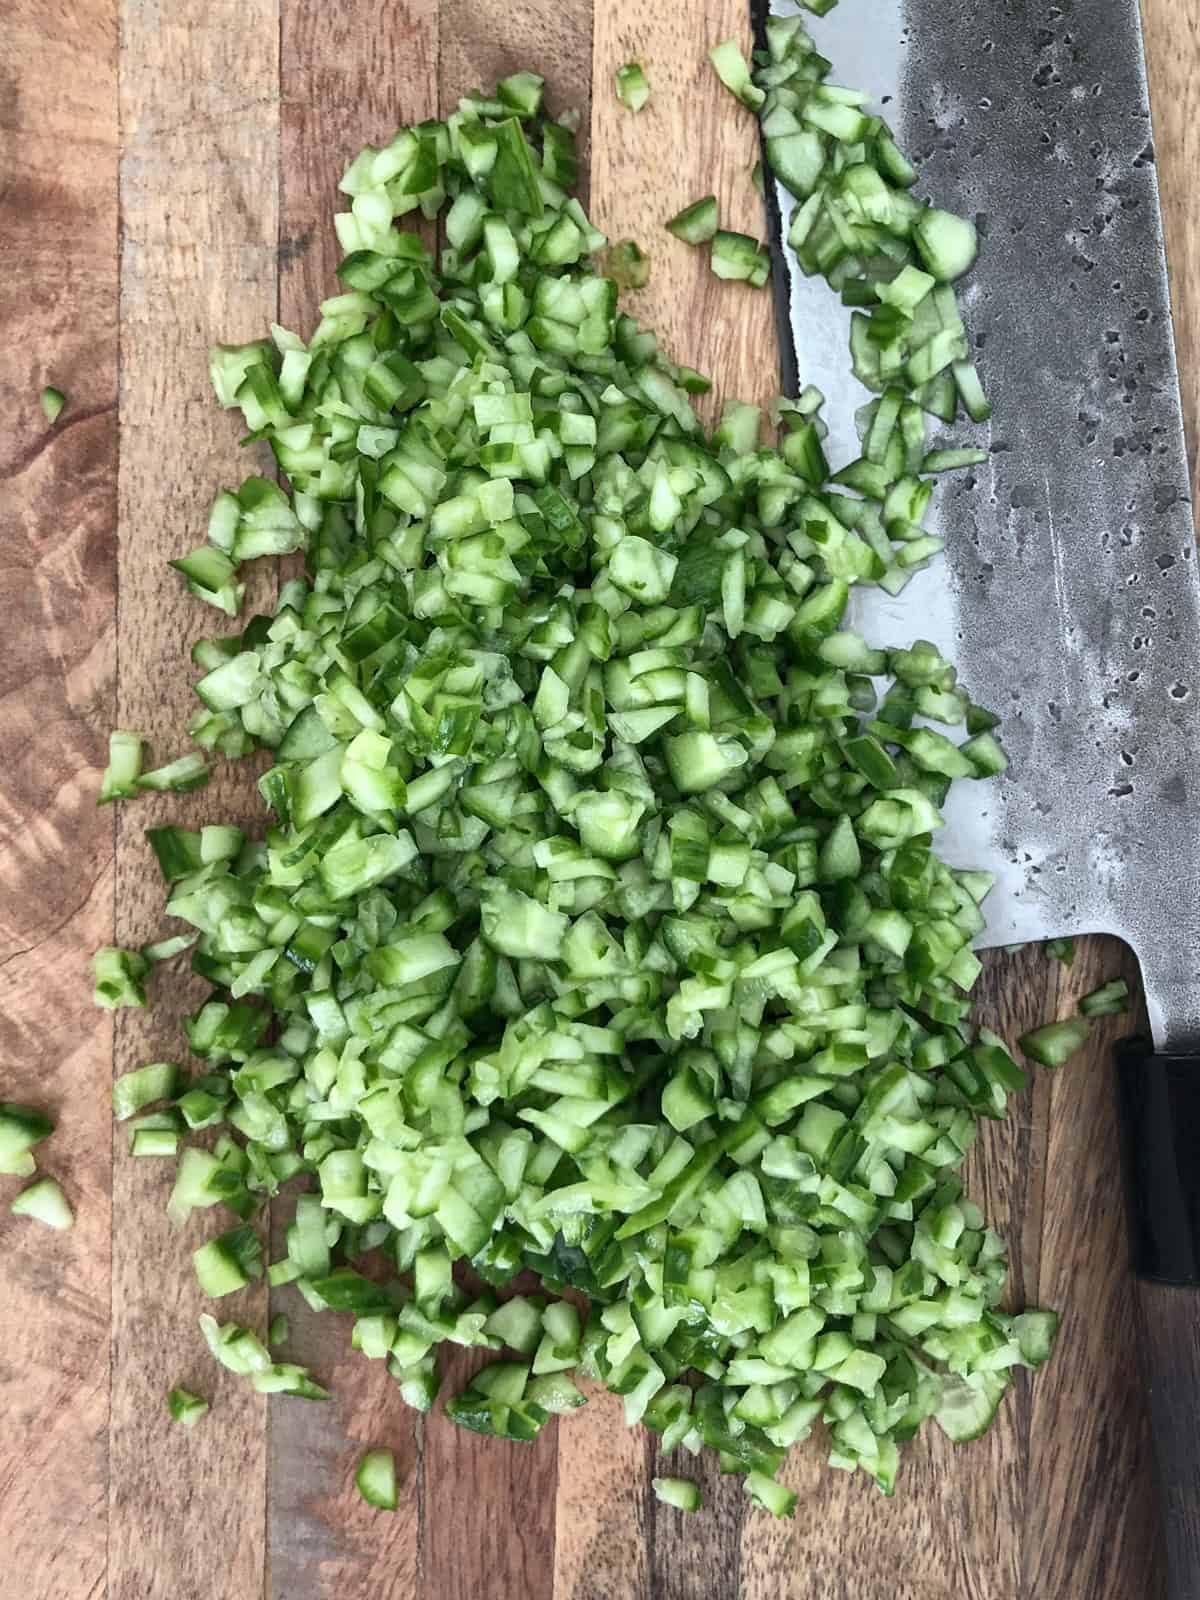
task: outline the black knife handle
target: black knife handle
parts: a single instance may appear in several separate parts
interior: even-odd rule
[[[1155,1054],[1147,1041],[1135,1038],[1117,1045],[1120,1122],[1130,1214],[1132,1261],[1138,1277],[1176,1286],[1200,1286],[1200,1055]]]
[[[1146,1380],[1168,1560],[1170,1600],[1200,1600],[1200,1065],[1200,1055],[1156,1055],[1147,1041],[1132,1039],[1117,1048],[1119,1103],[1125,1175],[1129,1199],[1133,1265],[1137,1274],[1141,1353]]]

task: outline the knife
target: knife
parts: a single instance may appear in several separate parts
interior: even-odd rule
[[[1200,1598],[1200,1183],[1200,593],[1137,0],[1089,0],[1036,14],[1024,6],[980,8],[938,0],[874,0],[867,28],[861,6],[845,2],[826,17],[805,19],[837,82],[869,91],[920,171],[916,192],[978,221],[981,261],[959,295],[994,412],[987,433],[960,424],[954,441],[988,445],[988,465],[939,484],[931,529],[946,539],[946,552],[894,599],[875,587],[856,590],[850,623],[876,645],[903,645],[927,637],[954,663],[973,697],[999,713],[1010,769],[1002,780],[953,788],[938,852],[953,863],[995,872],[981,947],[1098,931],[1124,937],[1140,960],[1152,1037],[1120,1046],[1117,1070],[1134,1270],[1142,1281],[1143,1348],[1166,1528],[1172,1600]],[[770,177],[766,186],[785,393],[813,383],[826,394],[827,455],[840,464],[860,454],[853,413],[869,397],[848,367],[849,312],[822,280],[806,278],[783,240],[795,200]],[[789,0],[751,0],[757,44],[764,44],[766,14],[795,15]]]

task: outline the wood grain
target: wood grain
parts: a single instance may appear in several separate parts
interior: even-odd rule
[[[31,1600],[89,1595],[104,1584],[106,1539],[110,1190],[108,1082],[111,1027],[89,1002],[82,952],[111,939],[113,818],[94,806],[93,774],[113,712],[117,343],[117,237],[116,21],[114,0],[80,0],[75,34],[64,38],[56,0],[19,0],[6,6],[0,30],[0,324],[6,332],[0,360],[0,531],[0,611],[6,623],[0,682],[0,1097],[47,1107],[58,1129],[37,1152],[42,1169],[60,1178],[79,1220],[73,1232],[54,1234],[7,1213],[20,1181],[0,1178],[0,1411],[4,1417],[0,1464],[0,1587]],[[46,382],[64,389],[69,403],[55,429],[47,429],[36,396]]]
[[[1159,1506],[1164,1528],[1170,1600],[1191,1600],[1200,1568],[1200,1437],[1195,1426],[1194,1397],[1200,1393],[1200,1321],[1196,1314],[1194,1289],[1141,1281],[1137,1286],[1139,1343],[1148,1377],[1149,1405],[1154,1430]]]
[[[276,0],[123,0],[121,11],[121,401],[119,425],[118,724],[145,732],[160,760],[186,749],[182,730],[195,705],[185,664],[191,642],[222,619],[188,602],[166,560],[201,542],[211,495],[253,468],[236,446],[238,428],[210,400],[206,352],[213,343],[258,337],[275,313],[278,167],[278,13]],[[210,1600],[218,1562],[229,1594],[257,1595],[262,1584],[265,1517],[266,1401],[212,1362],[199,1339],[195,1320],[204,1305],[186,1253],[216,1231],[212,1214],[200,1212],[180,1231],[162,1214],[170,1180],[168,1164],[130,1159],[121,1129],[114,1134],[111,1423],[108,1597],[114,1600]],[[161,928],[163,890],[142,830],[169,818],[187,824],[258,816],[252,770],[244,765],[217,771],[209,788],[185,799],[155,796],[119,810],[116,843],[117,940],[136,945]],[[121,1014],[116,1030],[115,1067],[119,1071],[180,1052],[179,1017],[205,990],[171,976],[152,1011]],[[164,1393],[176,1381],[212,1397],[212,1416],[193,1434],[172,1426],[165,1412]],[[255,1287],[223,1301],[219,1316],[262,1326],[266,1291]],[[246,605],[257,610],[273,584],[262,571]]]
[[[1194,179],[1200,163],[1200,12],[1187,0],[1141,0],[1156,150],[1186,434],[1192,471],[1193,501],[1200,490],[1200,298],[1200,229]]]
[[[481,1595],[512,1596],[514,1600],[552,1600],[554,1593],[555,1517],[558,1425],[550,1424],[534,1443],[493,1447],[495,1442],[453,1425],[444,1415],[444,1401],[467,1385],[470,1375],[483,1363],[471,1352],[453,1351],[442,1361],[443,1387],[439,1400],[426,1419],[423,1458],[422,1594],[429,1600],[478,1600]]]
[[[210,493],[256,468],[209,397],[203,355],[210,341],[257,336],[274,317],[308,332],[335,260],[328,218],[340,165],[359,145],[521,65],[545,70],[556,107],[579,106],[592,135],[592,210],[601,227],[649,246],[654,277],[631,305],[673,355],[713,374],[712,418],[726,397],[767,398],[778,375],[769,298],[713,280],[703,257],[661,231],[661,219],[710,190],[733,226],[761,234],[753,121],[729,100],[702,59],[705,44],[746,29],[742,0],[680,0],[649,15],[631,0],[602,0],[577,0],[353,0],[334,8],[309,0],[10,0],[0,38],[0,323],[13,332],[0,355],[5,548],[0,583],[9,635],[0,662],[0,1052],[0,1094],[51,1104],[61,1124],[44,1155],[80,1214],[74,1233],[53,1237],[0,1214],[7,1273],[0,1305],[0,1377],[6,1404],[0,1471],[3,1591],[35,1600],[333,1600],[802,1600],[1162,1600],[1164,1577],[1115,1165],[1109,1022],[1084,1056],[1017,1099],[1008,1123],[987,1128],[967,1169],[971,1190],[1010,1241],[1013,1297],[1065,1309],[1059,1357],[1033,1381],[1022,1375],[990,1437],[957,1452],[933,1435],[909,1451],[896,1500],[826,1470],[818,1443],[795,1451],[786,1471],[802,1498],[796,1521],[782,1525],[745,1506],[739,1484],[688,1458],[670,1468],[705,1480],[710,1505],[693,1519],[655,1503],[648,1479],[664,1465],[603,1394],[529,1450],[464,1437],[436,1415],[416,1426],[381,1369],[350,1354],[345,1318],[304,1322],[293,1302],[293,1358],[311,1358],[338,1395],[332,1406],[265,1405],[213,1367],[194,1336],[198,1302],[185,1254],[212,1226],[174,1232],[162,1217],[167,1167],[130,1161],[106,1114],[108,1074],[178,1047],[176,1020],[192,993],[171,980],[169,1003],[116,1029],[91,1008],[83,969],[95,944],[156,932],[162,895],[141,836],[148,823],[259,814],[247,772],[223,772],[197,797],[141,801],[116,820],[91,802],[111,723],[142,726],[163,758],[178,752],[191,700],[181,668],[190,639],[213,626],[162,563],[199,541]],[[1195,197],[1200,21],[1186,0],[1143,0],[1185,411],[1193,443],[1200,416],[1200,204]],[[980,1015],[1011,1037],[1133,961],[1110,941],[1086,940],[1070,973],[1037,951],[987,960]],[[349,1482],[356,1453],[370,1442],[393,1445],[402,1483],[402,1509],[391,1519],[361,1506]],[[167,1425],[162,1394],[176,1380],[211,1394],[214,1414],[192,1435]],[[655,94],[635,118],[611,94],[615,67],[637,57]],[[67,389],[70,406],[55,430],[43,429],[35,392],[47,380]],[[261,1325],[267,1297],[254,1290],[221,1311]]]
[[[642,1432],[625,1427],[621,1400],[598,1384],[584,1383],[589,1402],[580,1412],[560,1421],[555,1513],[554,1600],[649,1600],[653,1594],[650,1549],[656,1503],[650,1490],[647,1460],[649,1443]]]
[[[1127,1244],[1119,1174],[1112,1044],[1131,1030],[1129,1018],[1116,1018],[1095,1029],[1087,1053],[1052,1077],[1039,1287],[1040,1299],[1063,1312],[1057,1357],[1032,1383],[1032,1412],[1028,1443],[1030,1480],[1024,1554],[1025,1592],[1030,1596],[1067,1590],[1082,1597],[1135,1594],[1156,1600],[1164,1593],[1161,1533],[1136,1335],[1135,1292],[1127,1273]],[[1058,1014],[1067,1014],[1078,997],[1120,970],[1137,989],[1136,963],[1116,940],[1083,941],[1074,968],[1059,975]]]

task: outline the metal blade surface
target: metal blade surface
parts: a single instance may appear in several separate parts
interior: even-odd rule
[[[1002,781],[955,784],[937,847],[947,860],[996,872],[984,945],[1100,930],[1125,937],[1141,959],[1157,1043],[1200,1040],[1200,599],[1137,0],[1089,0],[1043,9],[1012,1],[982,8],[965,0],[845,0],[825,19],[805,18],[838,83],[870,90],[919,172],[917,195],[976,219],[983,239],[979,265],[960,288],[960,301],[994,413],[986,429],[957,422],[952,441],[990,446],[988,465],[940,479],[927,525],[946,539],[946,551],[895,600],[874,589],[857,590],[850,622],[876,644],[932,639],[954,663],[974,698],[999,713],[1011,770]],[[785,382],[814,383],[826,393],[830,460],[839,466],[859,454],[853,411],[869,397],[849,372],[849,313],[821,279],[806,279],[785,247],[778,279]],[[776,246],[795,202],[772,182]],[[794,14],[795,6],[774,0],[776,14]]]

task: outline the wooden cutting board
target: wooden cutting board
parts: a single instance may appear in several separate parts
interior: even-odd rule
[[[655,1450],[605,1396],[530,1447],[488,1442],[404,1410],[379,1365],[350,1358],[344,1319],[305,1320],[291,1290],[272,1297],[294,1317],[293,1359],[311,1362],[336,1395],[328,1406],[261,1400],[211,1365],[195,1330],[199,1301],[186,1255],[206,1226],[175,1232],[163,1216],[167,1165],[130,1160],[106,1108],[111,1072],[177,1052],[184,996],[113,1024],[91,1006],[84,966],[95,945],[153,937],[162,901],[142,830],[167,816],[187,822],[257,816],[251,773],[228,768],[200,795],[98,811],[93,800],[110,725],[143,728],[167,759],[192,706],[184,651],[207,623],[163,563],[198,542],[211,493],[250,470],[233,421],[208,398],[204,354],[212,340],[257,337],[272,319],[308,330],[318,298],[332,291],[334,183],[347,155],[404,122],[449,111],[460,92],[523,64],[539,68],[591,129],[591,205],[600,226],[650,247],[655,275],[635,307],[676,356],[715,374],[719,395],[765,400],[778,381],[768,296],[713,280],[702,257],[664,234],[660,219],[712,188],[733,225],[762,232],[750,176],[755,130],[708,72],[703,47],[746,26],[744,0],[391,0],[8,0],[0,35],[0,390],[3,397],[0,701],[0,1096],[52,1106],[59,1125],[43,1161],[65,1183],[79,1222],[64,1236],[0,1214],[0,1592],[14,1600],[962,1600],[1153,1600],[1160,1594],[1159,1541],[1124,1262],[1107,1049],[1119,1023],[1098,1034],[1091,1058],[1039,1079],[1002,1126],[987,1128],[970,1166],[971,1187],[1012,1245],[1012,1296],[1065,1308],[1057,1359],[1035,1382],[1022,1376],[988,1439],[956,1452],[933,1432],[909,1452],[896,1499],[825,1469],[818,1443],[795,1450],[785,1472],[801,1499],[792,1523],[747,1510],[740,1484],[699,1463],[708,1506],[689,1520],[654,1502]],[[1200,370],[1200,210],[1195,199],[1200,32],[1189,0],[1145,0],[1189,424]],[[1089,941],[1070,974],[1037,951],[989,960],[981,993],[985,1020],[1012,1034],[1132,963],[1113,943]],[[372,1442],[394,1447],[403,1481],[401,1509],[390,1517],[362,1506],[351,1483],[357,1453]],[[636,120],[613,99],[613,69],[633,57],[646,64],[655,97]],[[168,1424],[163,1395],[178,1381],[212,1396],[212,1415],[192,1434]],[[46,381],[66,389],[69,406],[55,430],[43,427],[36,395]],[[267,1294],[243,1294],[235,1314],[262,1327]],[[278,574],[262,571],[252,599],[269,600]]]

